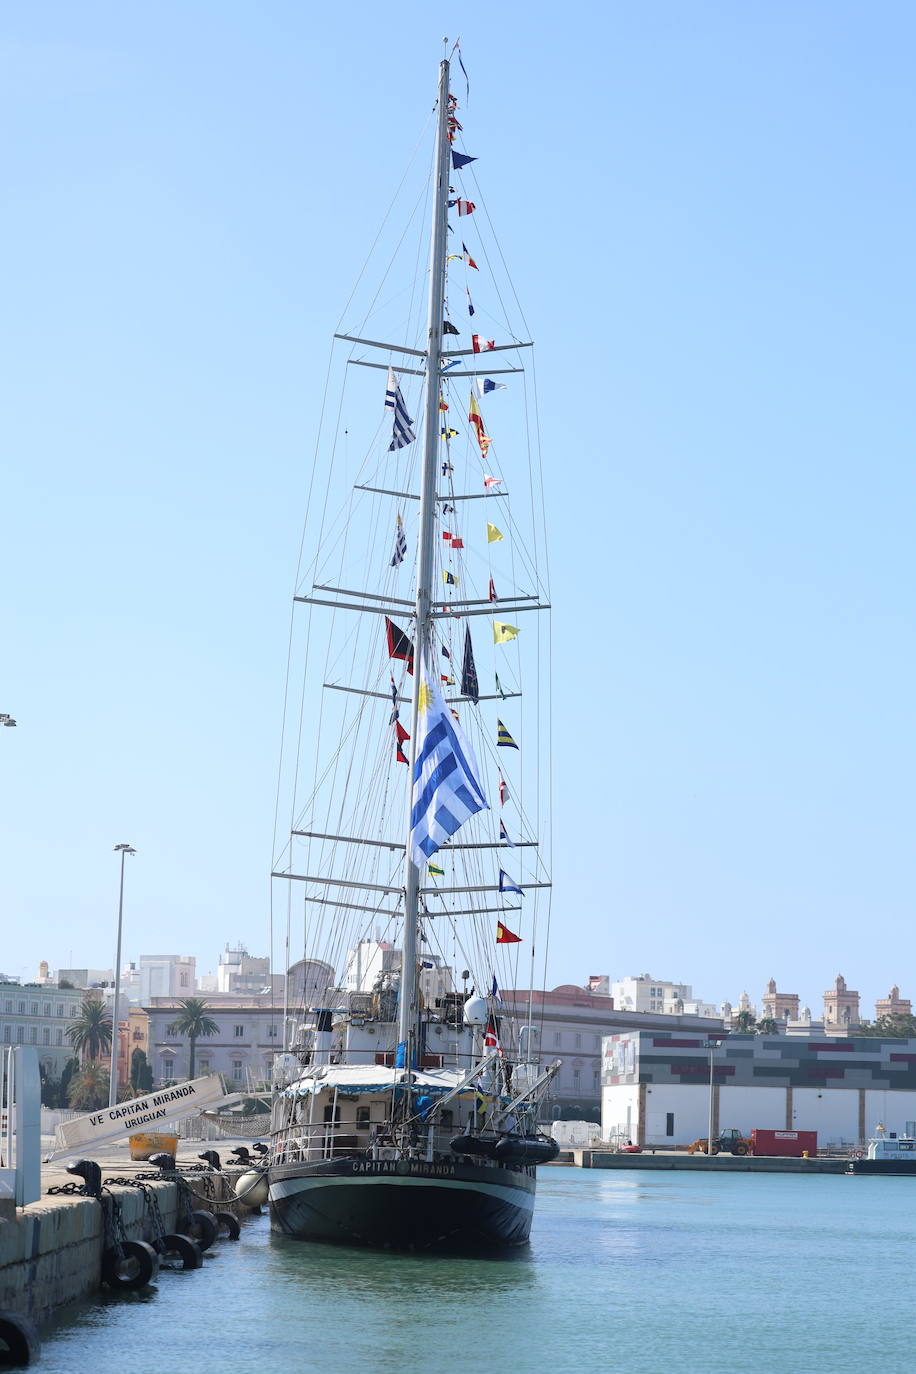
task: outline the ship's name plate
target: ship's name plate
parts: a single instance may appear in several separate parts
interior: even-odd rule
[[[418,1175],[424,1177],[432,1177],[455,1176],[455,1164],[451,1162],[440,1163],[408,1160],[371,1160],[369,1161],[353,1161],[352,1172],[356,1174],[383,1175]]]

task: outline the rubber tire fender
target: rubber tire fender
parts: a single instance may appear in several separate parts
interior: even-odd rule
[[[230,1211],[223,1210],[215,1212],[214,1217],[220,1238],[224,1237],[231,1241],[239,1241],[241,1228],[240,1223],[236,1216]]]
[[[102,1280],[113,1291],[132,1291],[143,1287],[150,1283],[158,1272],[158,1255],[151,1245],[141,1241],[126,1240],[121,1243],[125,1259],[131,1264],[132,1272],[122,1272],[119,1258],[116,1250],[112,1248],[105,1251],[102,1258]]]
[[[201,1251],[209,1249],[217,1238],[218,1230],[217,1222],[209,1211],[202,1209],[196,1209],[191,1211],[187,1219],[183,1232],[196,1241]]]
[[[7,1310],[0,1310],[0,1367],[17,1366],[25,1366],[38,1358],[40,1351],[40,1343],[36,1330],[26,1318]]]
[[[181,1260],[181,1268],[185,1270],[196,1269],[202,1267],[203,1259],[201,1248],[195,1239],[182,1233],[168,1233],[163,1236],[159,1251],[161,1259],[168,1255],[173,1255]]]

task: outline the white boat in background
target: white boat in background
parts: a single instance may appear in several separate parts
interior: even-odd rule
[[[489,272],[502,261],[462,138],[449,60],[442,61],[435,112],[434,167],[425,207],[432,224],[426,272],[415,273],[425,255],[410,238],[422,200],[408,196],[408,229],[386,216],[392,258],[383,269],[384,293],[372,296],[357,325],[335,335],[342,390],[319,448],[313,485],[313,553],[297,584],[285,731],[297,767],[280,771],[291,818],[272,865],[286,923],[286,950],[303,950],[289,984],[286,1042],[273,1106],[268,1190],[273,1227],[295,1237],[394,1248],[491,1251],[527,1242],[534,1209],[537,1165],[556,1156],[558,1145],[537,1131],[538,1108],[558,1065],[538,1063],[538,1035],[531,1009],[520,1025],[503,1013],[500,987],[537,986],[536,951],[546,951],[550,883],[544,832],[549,823],[548,592],[539,562],[545,543],[529,345],[498,312],[512,292]],[[407,284],[396,277],[406,242],[412,254]],[[387,318],[395,342],[379,342]]]
[[[916,1136],[885,1132],[884,1126],[879,1123],[874,1137],[870,1138],[865,1151],[856,1151],[847,1166],[847,1173],[875,1175],[879,1174],[899,1176],[916,1175]]]

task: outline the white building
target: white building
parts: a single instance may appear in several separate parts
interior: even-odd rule
[[[756,1128],[817,1131],[819,1145],[862,1146],[880,1120],[888,1130],[903,1134],[916,1119],[916,1040],[730,1034],[713,1053],[713,1083],[710,1089],[710,1044],[705,1034],[666,1029],[658,1032],[634,1031],[607,1036],[603,1043],[602,1098],[602,1137],[609,1140],[628,1138],[641,1145],[676,1146],[706,1136],[711,1106],[714,1135],[733,1126],[746,1135]]]
[[[57,975],[58,984],[63,981],[71,984],[74,988],[83,989],[95,988],[113,981],[115,972],[111,969],[73,968],[59,968]]]
[[[271,997],[248,998],[236,994],[222,997],[215,995],[206,997],[206,1012],[217,1024],[217,1034],[197,1039],[195,1050],[195,1076],[221,1072],[235,1087],[252,1090],[262,1089],[270,1085],[274,1056],[283,1049],[282,1022],[282,1003],[278,1005]],[[173,997],[153,998],[144,1008],[149,1018],[149,1057],[156,1085],[186,1079],[189,1073],[190,1045],[187,1037],[173,1032],[170,1028],[179,1012],[178,999]]]
[[[244,945],[240,943],[234,948],[227,943],[224,950],[220,955],[217,972],[215,991],[221,994],[243,994],[256,997],[270,987],[271,979],[269,958],[251,956]]]
[[[630,1011],[640,1013],[658,1013],[672,1015],[694,1015],[713,1019],[720,1015],[719,1009],[713,1004],[694,998],[692,986],[654,978],[649,973],[628,977],[610,984],[610,994],[618,1011]]]
[[[153,997],[168,997],[183,998],[193,996],[196,990],[196,959],[191,956],[165,955],[159,956],[141,955],[139,962],[139,979],[140,1003],[145,1006]]]
[[[40,1062],[48,1076],[57,1078],[68,1060],[76,1054],[66,1034],[68,1027],[78,1019],[84,995],[83,991],[48,986],[0,982],[0,1049],[15,1045],[30,1045],[37,1048]]]
[[[389,980],[400,983],[401,951],[385,941],[362,940],[347,953],[344,988],[347,993],[370,993],[377,990],[381,982]],[[439,956],[424,953],[421,960],[420,977],[420,990],[426,1006],[433,1006],[454,990],[453,971]]]

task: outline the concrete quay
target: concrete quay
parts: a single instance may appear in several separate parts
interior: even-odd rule
[[[847,1168],[848,1159],[823,1157],[803,1158],[780,1156],[734,1156],[724,1153],[710,1156],[671,1151],[637,1154],[597,1149],[573,1150],[574,1163],[583,1168],[634,1170],[670,1170],[761,1173],[844,1174]]]
[[[42,1166],[42,1198],[26,1207],[5,1209],[0,1219],[0,1308],[30,1320],[39,1329],[64,1305],[92,1295],[100,1288],[102,1257],[105,1243],[102,1207],[97,1199],[73,1194],[48,1194],[49,1187],[82,1182],[66,1172],[67,1160]],[[243,1220],[250,1211],[234,1197],[233,1184],[245,1168],[228,1165],[221,1173],[206,1173],[190,1181],[195,1192],[193,1207],[209,1211],[228,1210]],[[127,1239],[150,1241],[153,1237],[142,1190],[132,1186],[111,1185],[111,1193],[119,1201]],[[148,1163],[130,1161],[126,1143],[86,1152],[101,1166],[103,1180],[110,1177],[128,1178],[155,1170]],[[179,1210],[179,1188],[175,1182],[152,1182],[166,1231],[174,1231]],[[179,1164],[198,1163],[199,1142],[187,1142],[178,1152]],[[221,1153],[242,1141],[218,1142]]]

